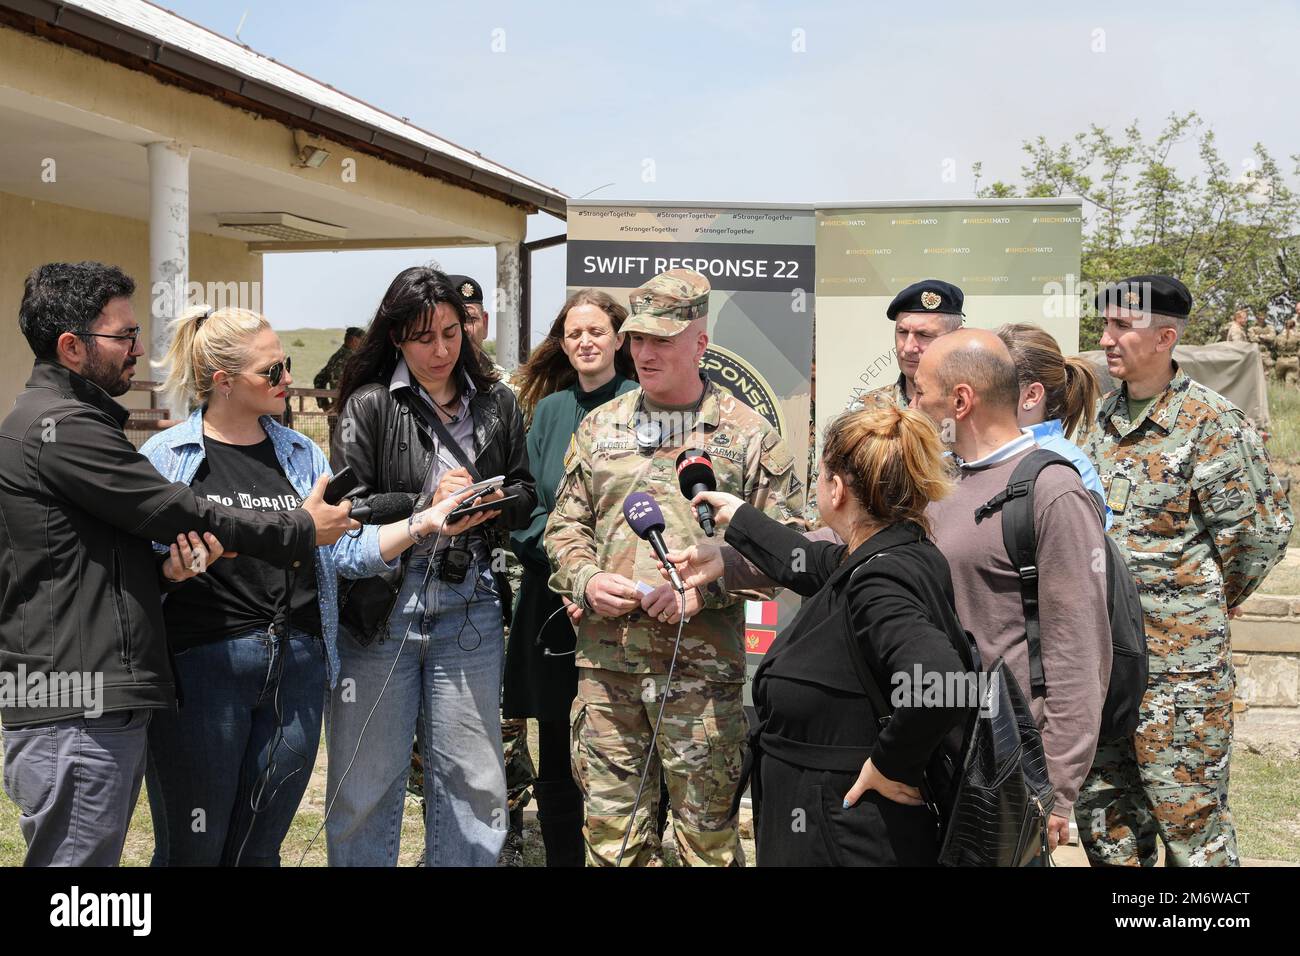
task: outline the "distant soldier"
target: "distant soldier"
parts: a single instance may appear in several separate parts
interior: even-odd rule
[[[652,861],[660,763],[666,777],[680,856],[687,865],[743,865],[734,802],[748,730],[742,704],[745,672],[743,593],[730,593],[720,584],[685,592],[685,624],[669,693],[667,680],[681,613],[677,592],[663,582],[652,547],[634,534],[623,514],[624,499],[634,491],[653,493],[667,521],[664,536],[670,548],[683,548],[706,539],[677,483],[676,460],[681,451],[698,447],[710,454],[718,489],[740,496],[783,523],[802,528],[803,492],[785,442],[768,423],[728,391],[705,379],[698,367],[707,345],[708,281],[698,273],[678,268],[655,277],[631,294],[631,316],[623,323],[641,384],[585,416],[574,436],[544,540],[552,568],[551,589],[583,607],[577,637],[578,692],[573,711],[573,771],[585,798],[585,839],[592,864],[615,865],[628,827],[627,864],[644,865]],[[638,782],[649,760],[646,789],[633,821]],[[652,730],[662,704],[664,708],[655,754],[650,753]]]
[[[365,334],[363,329],[356,327],[350,327],[346,329],[342,345],[330,356],[325,365],[314,378],[312,386],[316,389],[329,390],[338,388],[341,381],[344,366],[359,346]],[[328,411],[331,406],[330,398],[319,397],[315,400],[321,409]]]
[[[1276,360],[1275,352],[1277,335],[1274,328],[1267,318],[1259,317],[1255,319],[1256,340],[1260,349],[1261,358],[1264,368],[1266,378],[1270,377]]]
[[[465,304],[471,320],[465,327],[478,346],[482,349],[487,338],[489,313],[484,309],[484,296],[482,286],[475,280],[465,275],[451,275],[449,277]],[[508,370],[497,362],[491,364],[502,380],[509,386],[511,374]]]
[[[1184,284],[1168,276],[1137,276],[1104,288],[1096,297],[1108,370],[1122,385],[1105,396],[1085,450],[1096,465],[1115,519],[1109,533],[1121,548],[1138,586],[1144,610],[1150,672],[1135,737],[1101,743],[1075,806],[1082,842],[1092,864],[1155,865],[1158,835],[1164,841],[1170,865],[1238,865],[1238,851],[1227,791],[1232,742],[1234,682],[1227,621],[1283,555],[1293,523],[1292,510],[1270,466],[1265,446],[1242,412],[1225,398],[1189,378],[1171,358],[1193,304]]]
[[[1247,342],[1251,341],[1246,330],[1248,314],[1243,308],[1234,312],[1227,328],[1226,341],[1231,342]]]
[[[956,286],[938,279],[926,279],[908,286],[896,295],[886,310],[887,317],[895,323],[895,352],[900,371],[897,382],[871,390],[849,405],[851,409],[862,408],[868,400],[892,401],[898,408],[908,408],[914,391],[914,378],[921,356],[936,338],[960,328],[963,320],[964,293]]]
[[[1284,330],[1277,340],[1278,359],[1275,368],[1275,374],[1278,380],[1291,387],[1300,387],[1300,332],[1297,328],[1297,320],[1293,317],[1287,319]]]

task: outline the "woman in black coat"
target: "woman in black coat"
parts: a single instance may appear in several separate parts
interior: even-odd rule
[[[761,726],[751,737],[752,789],[758,865],[936,865],[939,851],[937,818],[922,796],[923,775],[942,747],[954,753],[977,706],[974,693],[965,693],[975,662],[955,611],[948,565],[926,535],[925,506],[948,491],[943,449],[933,425],[919,413],[875,406],[839,417],[827,430],[817,489],[822,518],[847,544],[811,541],[732,496],[709,492],[695,500],[713,504],[718,525],[727,524],[726,542],[768,578],[806,598],[793,622],[774,642],[754,676],[753,697]],[[705,545],[671,556],[695,587],[719,576],[724,566],[720,548]],[[875,713],[862,680],[873,679],[893,716]],[[935,681],[957,693],[934,693]]]

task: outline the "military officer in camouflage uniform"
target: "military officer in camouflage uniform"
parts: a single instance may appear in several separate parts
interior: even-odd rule
[[[1165,276],[1136,276],[1101,290],[1096,301],[1105,324],[1101,340],[1110,373],[1123,384],[1104,398],[1085,450],[1096,466],[1115,519],[1109,533],[1121,547],[1140,591],[1145,618],[1150,674],[1135,738],[1102,743],[1074,808],[1087,856],[1094,865],[1155,865],[1159,834],[1171,865],[1236,866],[1238,854],[1227,789],[1232,740],[1234,683],[1227,620],[1283,555],[1294,518],[1260,439],[1241,411],[1217,393],[1190,379],[1170,357],[1192,307],[1191,296],[1181,281]]]
[[[357,327],[348,327],[345,332],[343,343],[330,357],[323,368],[318,372],[313,381],[313,388],[325,390],[337,389],[340,384],[344,365],[359,346],[364,337],[364,330]],[[319,397],[315,400],[321,409],[328,411],[331,406],[330,398]]]
[[[1286,319],[1284,330],[1277,340],[1277,350],[1278,356],[1275,372],[1278,379],[1288,386],[1295,387],[1300,383],[1300,333],[1297,329],[1297,321],[1295,317]]]
[[[895,354],[901,372],[896,382],[867,392],[849,406],[849,410],[860,410],[870,400],[881,400],[891,402],[900,408],[908,408],[914,391],[914,378],[921,356],[936,338],[960,328],[963,320],[964,294],[958,286],[936,279],[925,279],[907,287],[897,294],[887,308],[886,315],[895,325]]]
[[[1273,355],[1276,339],[1276,334],[1271,326],[1266,320],[1250,316],[1246,330],[1247,341],[1258,345],[1262,364],[1266,378],[1270,377],[1275,360]],[[1245,313],[1244,309],[1238,311]]]
[[[802,529],[803,493],[786,443],[758,414],[701,375],[698,366],[708,341],[706,322],[709,284],[699,273],[678,269],[657,276],[631,295],[631,316],[624,322],[641,385],[586,416],[574,436],[544,542],[552,566],[551,589],[579,604],[584,612],[577,634],[578,691],[572,714],[573,769],[585,799],[585,842],[593,865],[615,865],[632,815],[639,779],[648,759],[663,763],[680,857],[687,865],[744,865],[736,821],[731,806],[740,776],[748,725],[741,706],[744,677],[744,600],[766,596],[755,592],[730,593],[720,584],[686,591],[684,626],[670,690],[666,683],[680,616],[677,593],[663,582],[651,545],[635,536],[623,515],[623,501],[634,490],[653,494],[664,514],[669,548],[687,547],[704,538],[674,472],[681,451],[701,447],[711,456],[718,487],[754,504],[776,519]],[[653,855],[659,773],[651,765],[623,863],[644,866]],[[648,754],[654,720],[667,693],[655,755]]]
[[[464,275],[449,275],[449,280],[464,302],[470,321],[466,323],[465,329],[481,350],[487,338],[489,313],[484,309],[484,296],[482,287],[476,280]],[[498,373],[501,381],[514,388],[510,381],[511,373],[495,360],[491,367]]]

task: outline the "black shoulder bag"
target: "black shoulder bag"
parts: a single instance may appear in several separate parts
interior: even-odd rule
[[[928,764],[920,790],[927,804],[938,817],[941,844],[939,863],[950,866],[1025,866],[1039,852],[1047,853],[1047,817],[1055,798],[1047,776],[1041,738],[1027,703],[1010,669],[1001,657],[983,674],[979,711],[966,731],[960,751],[953,752],[941,743]],[[845,639],[850,659],[871,706],[879,728],[883,728],[893,715],[856,641],[848,597],[855,574],[886,552],[874,555],[852,572],[844,592]],[[963,631],[977,663],[979,654],[969,631]]]

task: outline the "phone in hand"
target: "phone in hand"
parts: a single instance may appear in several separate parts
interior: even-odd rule
[[[519,497],[518,495],[511,495],[498,499],[487,501],[480,500],[481,494],[473,497],[464,502],[451,512],[447,518],[447,523],[454,523],[462,519],[481,512],[500,510],[502,505]]]
[[[346,495],[360,484],[350,466],[346,466],[331,477],[323,493],[323,499],[326,504],[333,506],[339,504]]]

